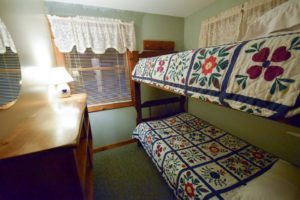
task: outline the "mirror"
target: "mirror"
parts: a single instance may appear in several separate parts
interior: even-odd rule
[[[15,103],[19,95],[21,87],[21,71],[19,59],[18,55],[11,37],[4,24],[0,18],[0,110],[9,108]]]

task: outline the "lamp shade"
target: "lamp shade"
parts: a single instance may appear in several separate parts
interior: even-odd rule
[[[72,82],[73,80],[73,79],[70,74],[69,74],[65,68],[66,67],[55,67],[50,69],[49,79],[48,83],[49,85],[53,85],[65,83]]]

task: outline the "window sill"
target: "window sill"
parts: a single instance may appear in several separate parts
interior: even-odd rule
[[[116,109],[120,108],[129,107],[134,105],[133,101],[129,101],[127,102],[115,103],[103,105],[96,105],[88,106],[88,112],[94,112],[106,110]]]

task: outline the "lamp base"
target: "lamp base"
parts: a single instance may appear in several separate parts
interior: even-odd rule
[[[69,85],[66,83],[61,83],[63,84],[58,84],[56,87],[56,93],[57,97],[61,98],[65,98],[71,96],[71,91]]]

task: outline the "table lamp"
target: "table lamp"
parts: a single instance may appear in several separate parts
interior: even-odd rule
[[[53,67],[55,68],[51,68],[49,76],[50,79],[49,82],[50,85],[54,85],[55,87],[56,96],[62,98],[69,97],[71,94],[70,88],[68,84],[66,83],[74,81],[73,80],[73,78],[71,76],[64,67]]]

